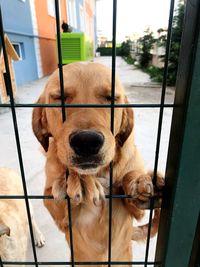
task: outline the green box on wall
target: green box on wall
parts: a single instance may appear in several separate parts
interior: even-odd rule
[[[93,44],[90,38],[83,33],[79,33],[76,32],[72,33],[61,33],[61,40],[62,60],[62,64],[66,64],[78,61],[84,61],[91,60],[93,57]]]

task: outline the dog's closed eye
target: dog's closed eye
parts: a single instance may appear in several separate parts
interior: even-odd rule
[[[61,92],[57,91],[53,92],[50,94],[54,101],[55,99],[57,102],[57,100],[61,101],[62,97]],[[70,96],[68,94],[64,93],[64,101],[66,101]]]
[[[61,101],[62,97],[61,95],[59,96],[54,97],[54,100],[58,100]],[[66,101],[68,97],[64,95],[64,101]]]
[[[113,98],[112,97],[111,95],[104,95],[103,97],[107,102],[111,102]],[[115,95],[114,100],[114,101],[118,101],[120,97],[117,95]]]

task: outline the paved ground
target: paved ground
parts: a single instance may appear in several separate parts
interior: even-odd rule
[[[17,120],[18,124],[26,178],[29,192],[31,194],[42,194],[44,181],[44,158],[40,152],[38,143],[33,135],[31,128],[31,109],[27,108],[17,108]],[[147,74],[144,73],[125,63],[121,58],[117,58],[117,72],[126,90],[130,102],[139,104],[150,103],[160,103],[161,87],[151,83]],[[32,200],[37,220],[46,238],[46,246],[37,250],[37,256],[39,261],[69,261],[69,250],[65,241],[63,234],[58,231],[48,213],[40,200]],[[135,112],[136,141],[143,155],[147,169],[152,168],[154,163],[155,149],[159,111],[157,108],[150,109],[146,109],[137,108]],[[1,127],[0,134],[0,148],[1,146],[0,161],[1,165],[12,168],[19,172],[19,167],[14,134],[11,111],[0,115],[0,123]],[[18,89],[18,98],[20,103],[32,103],[36,101],[42,90],[48,78],[44,78],[19,88]],[[165,165],[171,118],[171,109],[165,109],[164,116],[161,143],[159,166],[160,170],[164,171]],[[133,244],[134,248],[134,260],[144,260],[145,244]],[[173,103],[174,89],[168,88],[166,95],[166,103]],[[111,67],[111,57],[99,57],[94,60],[100,62]],[[153,260],[156,238],[151,241],[150,255],[149,259]],[[27,260],[32,260],[33,258],[31,247],[29,243]]]

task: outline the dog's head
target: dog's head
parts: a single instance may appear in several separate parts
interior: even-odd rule
[[[66,117],[66,121],[62,123],[62,115],[61,108],[36,107],[33,111],[33,117],[32,124],[35,135],[46,151],[48,150],[49,138],[52,135],[57,145],[57,154],[60,160],[65,166],[73,169],[81,174],[90,174],[98,172],[100,168],[107,166],[114,158],[117,147],[122,147],[131,133],[133,128],[133,112],[131,108],[115,108],[114,113],[114,133],[111,132],[111,108],[94,107],[90,108],[71,107],[65,109]],[[64,91],[65,103],[70,104],[111,104],[111,71],[106,67],[97,63],[73,63],[63,67],[64,85]],[[61,104],[61,99],[59,75],[58,70],[52,74],[44,90],[38,101],[41,104]],[[121,104],[127,103],[127,99],[120,81],[116,79],[115,96],[115,104]]]

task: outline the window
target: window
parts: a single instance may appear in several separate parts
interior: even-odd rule
[[[24,49],[24,44],[22,43],[12,43],[12,44],[20,59],[21,60],[23,60],[25,58]]]
[[[55,17],[55,1],[53,0],[47,0],[47,2],[48,14],[53,17]]]
[[[76,4],[75,0],[70,0],[68,1],[69,7],[69,23],[72,27],[77,28],[77,24],[76,9]]]

